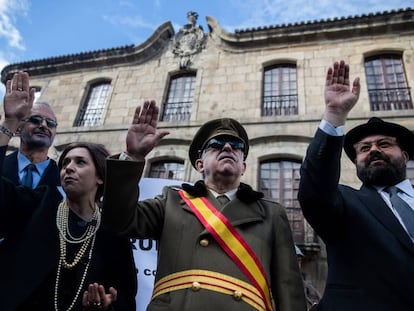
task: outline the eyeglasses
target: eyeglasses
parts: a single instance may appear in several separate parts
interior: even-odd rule
[[[55,120],[49,118],[45,118],[41,116],[37,115],[33,115],[31,116],[25,120],[23,121],[29,122],[35,125],[41,125],[43,121],[46,121],[46,125],[50,128],[56,128],[58,124],[57,123]]]
[[[393,148],[398,145],[396,138],[392,137],[389,137],[381,139],[374,141],[364,141],[354,144],[354,147],[357,154],[360,154],[365,153],[370,151],[373,145],[374,145],[380,150],[385,150]]]
[[[244,142],[240,140],[236,140],[232,139],[232,140],[221,139],[217,139],[213,138],[214,139],[209,140],[204,149],[209,149],[209,148],[218,150],[222,150],[227,143],[230,145],[233,150],[244,150],[245,146],[245,144]]]

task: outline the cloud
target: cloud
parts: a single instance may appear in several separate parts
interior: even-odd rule
[[[4,56],[2,52],[0,50],[0,73],[4,67],[9,64],[9,63],[5,57]],[[3,100],[1,99],[3,99],[5,92],[5,87],[1,82],[0,84],[0,107]]]
[[[412,0],[367,0],[364,2],[354,0],[350,0],[346,2],[337,2],[329,0],[317,0],[313,1],[303,0],[293,0],[289,1],[281,0],[246,0],[242,1],[236,0],[230,0],[229,2],[238,16],[242,17],[243,22],[237,24],[237,26],[229,25],[222,26],[232,32],[235,29],[242,29],[261,26],[274,25],[311,21],[339,17],[345,17],[394,10],[413,6]]]
[[[130,27],[135,28],[141,28],[154,29],[158,27],[160,25],[155,25],[146,21],[140,16],[126,17],[128,16],[112,16],[105,15],[104,14],[103,19],[114,25],[121,25]]]
[[[0,73],[1,71],[5,66],[9,64],[9,63],[5,57],[4,56],[2,52],[0,50]]]
[[[16,16],[21,15],[26,15],[29,9],[29,5],[28,1],[24,0],[0,0],[0,39],[5,39],[9,48],[21,50],[25,50],[23,39],[16,25]]]

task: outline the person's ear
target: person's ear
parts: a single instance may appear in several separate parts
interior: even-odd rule
[[[24,122],[21,122],[15,132],[15,136],[20,136],[21,134],[22,127],[24,126]]]
[[[198,172],[202,173],[204,170],[204,164],[202,160],[201,159],[197,159],[195,163],[195,166]]]
[[[246,162],[244,160],[243,162],[242,166],[243,164],[241,175],[243,176],[246,170],[247,166]]]
[[[402,153],[405,160],[405,164],[406,163],[410,160],[410,157],[407,151],[403,150],[402,149]]]

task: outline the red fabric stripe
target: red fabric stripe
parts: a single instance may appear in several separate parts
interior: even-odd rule
[[[239,267],[242,271],[249,279],[262,295],[262,298],[265,302],[268,310],[273,310],[271,305],[268,303],[272,303],[266,299],[266,295],[263,289],[254,277],[235,253],[229,248],[225,242],[198,210],[194,205],[192,201],[186,197],[183,190],[180,190],[179,193],[188,206],[191,208],[208,231],[214,236],[216,240],[220,245],[232,259]],[[230,223],[227,218],[223,215],[213,206],[210,203],[205,197],[199,197],[202,201],[209,210],[220,219],[227,228],[234,236],[243,246],[248,253],[253,259],[261,272],[266,282],[267,288],[269,288],[269,284],[265,276],[264,270],[259,260],[250,247]]]

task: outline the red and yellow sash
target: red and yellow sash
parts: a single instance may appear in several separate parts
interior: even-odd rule
[[[208,201],[205,197],[192,197],[186,192],[180,189],[179,193],[182,198],[193,211],[204,226],[241,270],[258,290],[266,306],[266,310],[273,311],[269,285],[263,268],[260,262],[254,252],[243,238],[230,223],[228,219],[219,211],[213,206]]]

